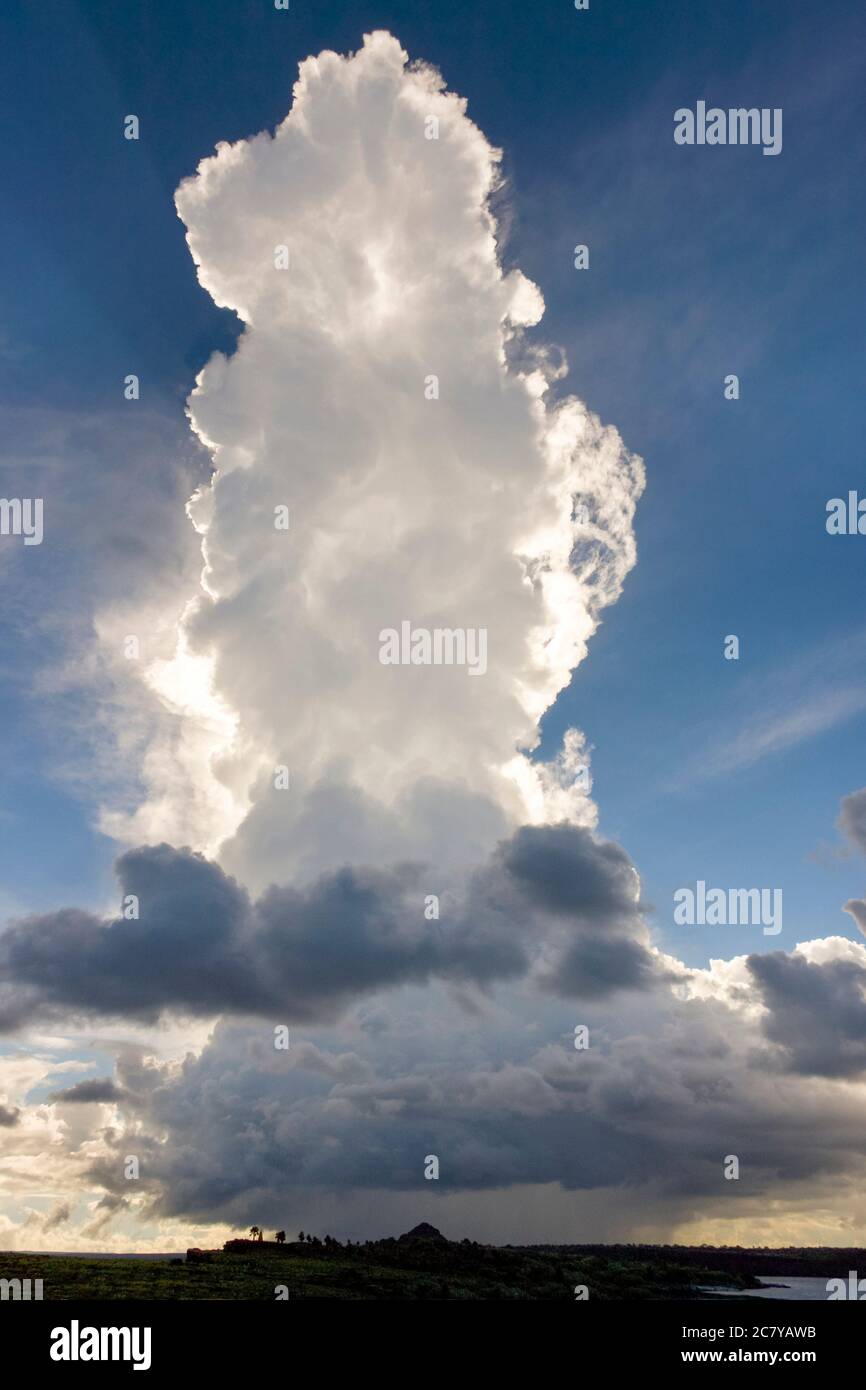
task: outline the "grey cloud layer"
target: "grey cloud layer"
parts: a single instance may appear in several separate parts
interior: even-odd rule
[[[463,1039],[460,1056],[445,1056],[440,1031],[457,1024],[445,1001],[435,1019],[410,1001],[395,1026],[400,1037],[385,1055],[359,1035],[356,1052],[333,1053],[310,1042],[275,1053],[267,1027],[222,1023],[200,1057],[189,1058],[179,1073],[151,1069],[132,1090],[121,1066],[117,1078],[129,1091],[128,1117],[142,1163],[143,1184],[153,1215],[279,1224],[302,1212],[317,1191],[353,1201],[363,1230],[382,1235],[384,1197],[377,1195],[372,1212],[364,1193],[426,1193],[422,1173],[425,1155],[435,1152],[442,1162],[437,1193],[490,1190],[525,1183],[558,1185],[574,1192],[607,1187],[640,1188],[683,1209],[724,1195],[723,1156],[736,1152],[742,1164],[737,1196],[744,1199],[800,1181],[826,1179],[861,1168],[866,1152],[858,1106],[851,1093],[775,1072],[736,1012],[717,1003],[683,1003],[669,997],[642,1023],[632,1014],[628,1035],[605,1041],[602,1015],[588,1015],[593,1046],[581,1053],[562,1042],[562,1007],[545,1012],[544,1036],[537,1047],[517,1028],[509,1035],[513,1061],[491,1056],[488,1030],[475,1049]],[[119,1195],[124,1191],[120,1158],[131,1140],[121,1132],[89,1173],[92,1181]]]
[[[821,963],[810,962],[799,954],[774,953],[750,956],[748,966],[767,1008],[763,1024],[764,1035],[771,1041],[780,1045],[787,1069],[809,1075],[832,1077],[856,1077],[866,1072],[866,969],[851,960],[833,960]]]
[[[384,988],[436,978],[483,987],[525,976],[537,965],[543,987],[572,997],[604,997],[621,988],[645,988],[662,980],[640,912],[636,875],[624,850],[575,827],[522,827],[473,875],[464,893],[444,902],[441,920],[424,920],[427,875],[419,866],[399,865],[386,870],[352,867],[323,875],[308,888],[272,887],[255,902],[237,882],[201,855],[163,845],[127,852],[116,864],[123,894],[139,898],[140,919],[106,922],[86,912],[70,909],[14,922],[0,938],[0,1026],[11,1029],[36,1016],[67,1011],[154,1020],[164,1009],[199,1014],[273,1014],[280,1020],[332,1018],[354,998]]]

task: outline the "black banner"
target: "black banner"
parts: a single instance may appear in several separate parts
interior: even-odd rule
[[[404,1345],[405,1312],[395,1327],[392,1306],[387,1313],[331,1299],[297,1299],[266,1306],[250,1303],[5,1303],[0,1308],[6,1347],[18,1349],[28,1367],[62,1380],[70,1375],[89,1376],[103,1371],[155,1376],[267,1371],[283,1366],[291,1376],[314,1355],[331,1374],[345,1354],[355,1375],[382,1363],[382,1337],[395,1350]],[[411,1329],[424,1340],[424,1379],[439,1364],[453,1372],[454,1356],[464,1357],[467,1337],[492,1366],[523,1351],[531,1356],[536,1333],[563,1340],[568,1355],[596,1356],[614,1373],[621,1370],[753,1366],[772,1371],[798,1365],[826,1375],[860,1350],[864,1324],[860,1313],[820,1302],[728,1298],[714,1302],[579,1303],[543,1314],[540,1321],[509,1306],[507,1322],[493,1309],[481,1315],[440,1304]],[[398,1355],[406,1371],[405,1350]]]

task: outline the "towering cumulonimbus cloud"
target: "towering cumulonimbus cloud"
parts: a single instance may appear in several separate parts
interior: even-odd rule
[[[346,862],[386,863],[410,859],[467,869],[521,823],[595,826],[582,736],[572,729],[554,761],[532,761],[540,719],[581,660],[602,608],[614,601],[635,558],[632,517],[644,480],[642,463],[575,398],[552,399],[561,368],[523,336],[544,312],[541,294],[518,270],[504,271],[489,199],[499,184],[499,157],[434,69],[408,60],[397,39],[378,31],[350,58],[327,51],[302,63],[291,111],[276,131],[219,147],[177,191],[176,202],[203,288],[245,325],[234,355],[215,354],[200,373],[188,405],[193,430],[212,452],[215,474],[188,506],[203,543],[202,588],[182,606],[175,652],[146,666],[146,679],[168,713],[144,760],[144,801],[133,814],[105,813],[104,827],[129,843],[167,841],[211,852],[253,889],[315,875]],[[380,633],[408,622],[416,629],[486,630],[487,670],[473,679],[466,665],[385,665],[380,660]],[[274,788],[277,767],[288,769],[289,792]]]
[[[60,1224],[79,1248],[128,1250],[145,1225],[152,1251],[176,1245],[178,1220],[204,1246],[253,1221],[375,1238],[425,1217],[483,1241],[635,1238],[833,1243],[852,1220],[865,1221],[866,944],[836,936],[690,969],[653,945],[637,870],[622,847],[597,835],[582,733],[570,729],[553,760],[534,761],[539,725],[634,562],[633,514],[643,486],[643,465],[577,401],[558,394],[563,369],[524,332],[542,318],[542,296],[518,271],[505,272],[489,197],[499,186],[498,156],[432,68],[411,64],[393,37],[377,32],[349,59],[326,52],[303,63],[290,114],[275,132],[221,147],[176,194],[202,287],[243,322],[236,353],[211,357],[189,401],[192,427],[215,467],[189,503],[188,551],[164,516],[208,472],[196,447],[177,475],[140,470],[123,529],[147,531],[145,554],[98,612],[99,673],[116,681],[95,707],[120,706],[111,787],[140,772],[129,806],[104,810],[103,827],[132,846],[117,861],[118,891],[104,911],[58,908],[10,922],[0,934],[0,1035],[31,1035],[35,1056],[4,1047],[0,1060],[0,1120],[14,1221],[0,1211],[4,1246],[55,1248]],[[476,665],[383,665],[380,633],[403,627],[487,635],[485,661]],[[839,825],[854,846],[866,849],[866,791],[844,799]],[[85,1026],[86,1057],[70,1056],[64,1032]],[[441,1182],[427,1184],[423,1166],[430,1149],[442,1158]],[[85,491],[70,518],[104,517]],[[50,1185],[56,1204],[46,1213],[27,1204]],[[866,936],[866,901],[844,905]],[[732,1153],[744,1163],[736,1184],[722,1166]],[[134,1185],[124,1167],[131,1153],[142,1160]]]

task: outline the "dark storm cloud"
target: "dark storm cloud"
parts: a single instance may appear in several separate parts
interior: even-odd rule
[[[270,887],[255,904],[237,882],[200,855],[164,845],[131,850],[117,861],[122,896],[138,898],[139,919],[105,922],[86,912],[69,909],[14,922],[0,938],[0,1025],[11,1029],[40,1014],[97,1013],[153,1020],[166,1008],[198,1014],[271,1014],[301,1021],[334,1017],[350,1000],[386,987],[441,979],[483,987],[528,975],[541,948],[545,949],[544,987],[569,996],[596,998],[622,988],[645,988],[660,980],[637,903],[637,877],[624,851],[572,826],[521,829],[472,877],[461,902],[438,920],[425,920],[421,868],[406,864],[383,870],[353,867],[322,875],[309,888]]]
[[[838,825],[840,829],[852,843],[866,855],[866,787],[843,798],[841,804]]]
[[[768,1010],[762,1024],[764,1036],[784,1049],[786,1069],[806,1075],[829,1077],[854,1077],[866,1071],[866,970],[850,960],[834,960],[822,963],[810,962],[800,955],[775,952],[748,957],[748,966]]]
[[[424,1191],[423,1166],[429,1153],[441,1159],[437,1194],[502,1189],[521,1184],[555,1184],[573,1192],[620,1185],[684,1204],[725,1194],[724,1156],[736,1152],[742,1161],[738,1193],[750,1197],[792,1183],[853,1170],[866,1149],[859,1106],[845,1093],[804,1104],[802,1077],[771,1075],[750,1046],[741,1045],[742,1019],[722,1006],[682,1004],[670,999],[646,1031],[582,1053],[553,1042],[501,1064],[457,1058],[400,1065],[400,1047],[384,1058],[360,1057],[326,1058],[315,1046],[276,1054],[263,1027],[222,1022],[201,1054],[160,1078],[151,1073],[139,1097],[135,1133],[151,1215],[281,1224],[293,1206],[301,1211],[313,1192],[358,1196],[355,1211],[370,1224],[370,1192],[410,1193]],[[92,1181],[120,1195],[125,1189],[120,1159],[133,1141],[121,1132],[112,1138],[112,1151],[87,1174]],[[421,1022],[404,1015],[402,1048],[410,1049]],[[380,1235],[381,1209],[375,1207],[369,1234]],[[440,1020],[433,1018],[428,1039],[432,1053]]]
[[[579,938],[565,951],[556,970],[545,976],[546,987],[559,994],[588,999],[605,998],[618,989],[647,989],[664,980],[673,980],[673,976],[660,971],[655,959],[640,942],[623,933],[609,936],[599,933]]]
[[[0,1104],[0,1127],[11,1128],[15,1126],[19,1123],[21,1111],[16,1107],[7,1107]]]
[[[497,856],[504,869],[535,903],[551,912],[600,924],[612,924],[619,918],[628,921],[634,917],[638,881],[636,872],[626,852],[616,843],[597,841],[589,834],[566,825],[549,827],[522,826],[500,849]]]
[[[121,1100],[125,1094],[115,1084],[111,1078],[95,1078],[80,1082],[67,1089],[49,1095],[49,1100],[54,1103],[105,1103]]]
[[[603,841],[565,825],[550,827],[523,827],[499,849],[494,862],[523,895],[527,903],[565,924],[555,964],[543,977],[544,987],[563,995],[587,999],[604,998],[619,989],[645,989],[667,978],[648,948],[649,940],[640,910],[638,876],[626,852],[616,843]]]

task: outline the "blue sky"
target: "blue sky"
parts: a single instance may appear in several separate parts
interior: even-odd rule
[[[506,152],[507,261],[540,285],[548,308],[538,334],[566,347],[573,389],[647,461],[648,487],[636,514],[639,561],[568,690],[545,719],[546,748],[573,722],[590,738],[602,830],[622,840],[640,869],[665,945],[695,964],[720,946],[670,922],[673,889],[696,880],[784,887],[786,947],[803,934],[855,931],[838,904],[863,889],[861,867],[820,847],[840,844],[833,828],[840,798],[863,783],[863,552],[859,538],[828,538],[823,525],[826,499],[863,486],[862,177],[862,16],[851,4],[725,5],[600,3],[579,14],[566,4],[303,5],[277,13],[262,3],[5,6],[0,74],[7,111],[1,177],[15,195],[3,221],[2,390],[7,407],[111,413],[125,372],[141,374],[145,409],[184,429],[183,404],[194,374],[215,348],[231,348],[238,326],[198,288],[171,193],[215,143],[271,126],[285,114],[299,59],[324,46],[348,52],[371,27],[392,27],[409,51],[437,63],[489,138]],[[48,656],[44,638],[16,648],[2,684],[2,761],[8,775],[0,864],[6,894],[18,911],[83,901],[107,891],[114,845],[91,828],[88,798],[53,775],[50,695],[36,702],[28,678]],[[676,148],[671,137],[673,109],[697,101],[784,107],[784,153],[770,160],[751,148]],[[774,753],[728,770],[718,752],[806,706],[812,731]],[[122,116],[138,112],[145,135],[137,146],[120,139]],[[741,377],[741,400],[724,401],[721,380],[731,370]],[[590,245],[590,271],[573,270],[572,246]],[[740,635],[741,660],[721,659],[726,633]],[[730,928],[724,954],[754,944]]]

